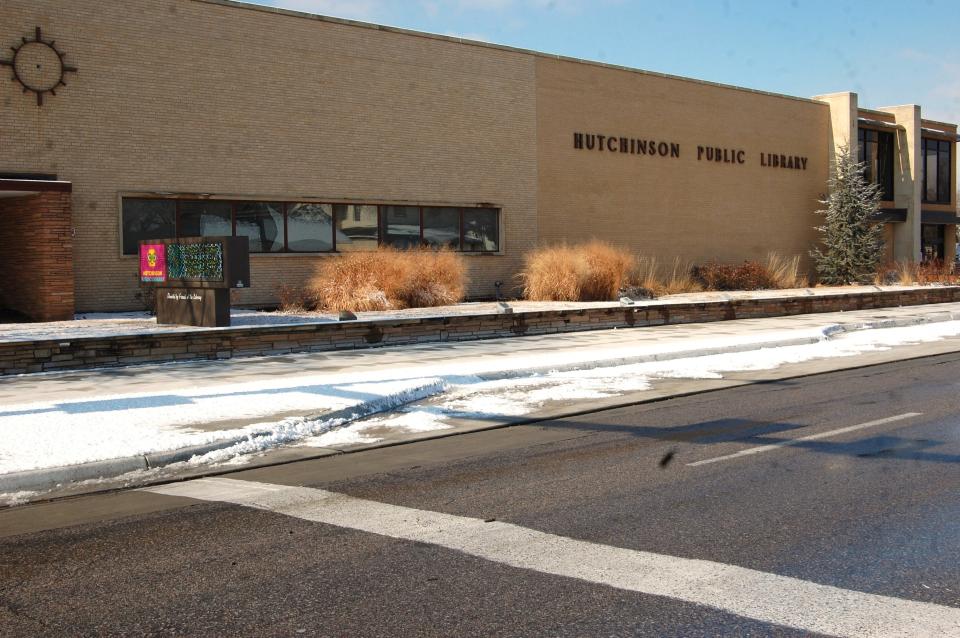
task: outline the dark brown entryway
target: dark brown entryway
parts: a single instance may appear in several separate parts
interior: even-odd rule
[[[0,322],[24,317],[39,321],[69,320],[74,317],[73,233],[71,207],[72,183],[53,180],[0,178]]]

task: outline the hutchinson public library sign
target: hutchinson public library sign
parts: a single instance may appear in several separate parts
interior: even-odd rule
[[[574,149],[596,150],[602,152],[642,155],[676,158],[681,157],[681,147],[679,143],[629,137],[575,132],[573,136]],[[696,161],[703,161],[742,165],[747,163],[747,152],[743,149],[696,145]],[[768,167],[807,170],[807,157],[765,152],[760,152],[758,160],[761,166]]]
[[[598,238],[642,254],[692,262],[759,260],[771,251],[805,260],[816,239],[818,199],[825,193],[831,159],[841,145],[856,149],[885,194],[881,212],[889,258],[952,257],[956,223],[957,125],[925,118],[919,105],[863,108],[854,92],[795,97],[471,41],[222,0],[132,0],[85,4],[67,0],[4,0],[0,5],[0,126],[0,238],[17,249],[0,251],[0,309],[39,319],[70,319],[74,312],[142,309],[142,285],[165,286],[172,282],[140,282],[171,266],[170,245],[222,244],[226,257],[235,238],[248,242],[249,273],[231,295],[236,305],[275,305],[279,286],[303,286],[326,258],[379,246],[445,246],[464,254],[470,281],[468,297],[492,298],[496,281],[515,282],[525,254],[537,245]],[[186,304],[209,295],[230,298],[227,280],[173,286],[167,301]],[[230,60],[230,64],[192,64],[190,60]],[[317,73],[303,74],[305,60]]]

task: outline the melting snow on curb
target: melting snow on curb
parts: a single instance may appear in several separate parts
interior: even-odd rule
[[[816,343],[597,368],[611,354],[597,350],[594,362],[580,360],[581,369],[522,375],[522,369],[567,362],[572,353],[545,353],[541,360],[526,354],[497,360],[505,379],[485,380],[469,373],[491,375],[489,360],[472,371],[469,359],[444,368],[425,366],[416,370],[425,376],[385,381],[351,379],[350,383],[332,384],[329,376],[254,382],[199,389],[53,403],[21,404],[0,409],[0,474],[150,453],[240,439],[236,444],[192,459],[179,467],[208,464],[245,463],[252,455],[287,443],[336,448],[381,440],[386,432],[423,432],[451,428],[451,420],[463,418],[482,419],[523,416],[555,400],[584,400],[604,398],[648,390],[658,378],[720,379],[728,372],[773,369],[788,363],[846,356],[960,335],[960,320],[905,327],[863,330],[826,337]],[[226,430],[200,430],[190,425],[215,420],[225,422],[245,420],[250,425]],[[268,423],[261,420],[277,413],[332,413],[335,417],[292,417]]]

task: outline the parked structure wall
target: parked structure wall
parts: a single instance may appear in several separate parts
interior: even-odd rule
[[[124,193],[173,193],[283,200],[337,200],[448,205],[490,203],[501,208],[504,231],[500,254],[467,257],[472,295],[492,295],[494,280],[508,280],[519,268],[520,255],[537,241],[534,57],[484,45],[465,45],[450,39],[357,27],[345,23],[203,0],[129,0],[107,3],[91,0],[7,0],[0,5],[0,43],[16,43],[40,24],[79,71],[41,107],[6,81],[2,84],[0,171],[47,172],[73,182],[76,237],[76,293],[78,310],[117,310],[138,307],[135,257],[120,255],[120,195]],[[325,256],[259,255],[252,257],[253,288],[242,292],[238,303],[270,303],[279,282],[301,283]]]
[[[77,71],[40,106],[13,83],[0,81],[0,173],[46,173],[72,183],[73,236],[76,306],[79,311],[141,308],[136,257],[122,255],[121,210],[123,196],[497,208],[500,212],[499,251],[467,256],[470,297],[492,297],[498,280],[514,291],[524,254],[536,245],[599,238],[662,260],[739,262],[772,253],[801,257],[807,267],[831,160],[840,144],[855,146],[860,118],[869,117],[899,129],[895,198],[884,205],[904,211],[904,220],[885,227],[890,257],[919,259],[923,216],[955,217],[958,201],[929,205],[920,198],[920,141],[932,128],[955,141],[957,126],[922,119],[915,105],[865,112],[852,92],[803,99],[445,37],[219,0],[4,0],[0,5],[0,48],[17,42],[41,26]],[[235,304],[275,304],[279,284],[302,285],[331,254],[251,254],[252,288],[236,292]],[[943,243],[945,254],[954,251],[952,224]],[[953,141],[951,177],[956,185],[956,145]]]
[[[816,238],[818,198],[824,193],[828,168],[829,108],[822,103],[643,72],[600,67],[544,57],[537,60],[538,94],[539,229],[542,241],[568,240],[574,227],[578,236],[595,236],[661,258],[679,257],[690,262],[760,260],[770,251],[805,257]],[[574,132],[616,137],[616,142],[601,149],[575,148]],[[631,152],[629,138],[657,143],[657,154]],[[781,168],[779,156],[802,159],[802,167]],[[660,143],[669,144],[667,155],[660,154]],[[627,152],[622,152],[621,136],[627,138]]]

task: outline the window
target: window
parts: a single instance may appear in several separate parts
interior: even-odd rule
[[[333,250],[333,222],[332,205],[324,204],[296,203],[287,205],[287,247],[290,252],[323,252]]]
[[[878,184],[881,191],[882,199],[886,201],[892,201],[894,197],[893,186],[893,171],[895,146],[894,135],[890,132],[858,128],[858,161],[864,164],[864,175],[868,182]]]
[[[498,210],[489,208],[463,209],[463,250],[467,251],[488,252],[495,252],[499,250],[499,225]]]
[[[420,208],[411,206],[383,206],[381,217],[381,243],[401,249],[415,248],[420,245]]]
[[[249,253],[281,252],[284,248],[284,218],[281,204],[261,202],[238,202],[235,207],[236,236],[247,236],[249,240]]]
[[[122,244],[124,254],[137,254],[139,240],[207,236],[248,236],[251,253],[295,253],[344,252],[374,250],[381,244],[403,249],[425,246],[472,252],[495,252],[499,251],[500,211],[494,208],[471,208],[432,206],[371,205],[339,203],[239,201],[156,197],[152,198],[123,198],[122,203]]]
[[[942,262],[945,252],[945,225],[921,224],[921,258],[924,262],[937,260]]]
[[[122,204],[122,239],[123,253],[132,255],[139,253],[139,244],[140,240],[173,238],[176,234],[176,203],[172,200],[124,198]]]
[[[460,249],[460,209],[456,208],[434,207],[424,207],[423,211],[422,238],[423,244],[434,248],[445,247],[455,250]]]
[[[378,245],[378,206],[373,206],[338,204],[333,206],[336,220],[336,251],[347,252],[369,250],[375,250]]]
[[[951,200],[952,173],[951,155],[953,143],[949,141],[929,138],[922,138],[922,163],[923,201],[929,203],[949,204]]]
[[[232,206],[230,202],[206,200],[208,201],[185,201],[179,202],[179,213],[178,236],[183,237],[208,236],[233,236],[232,217]]]

